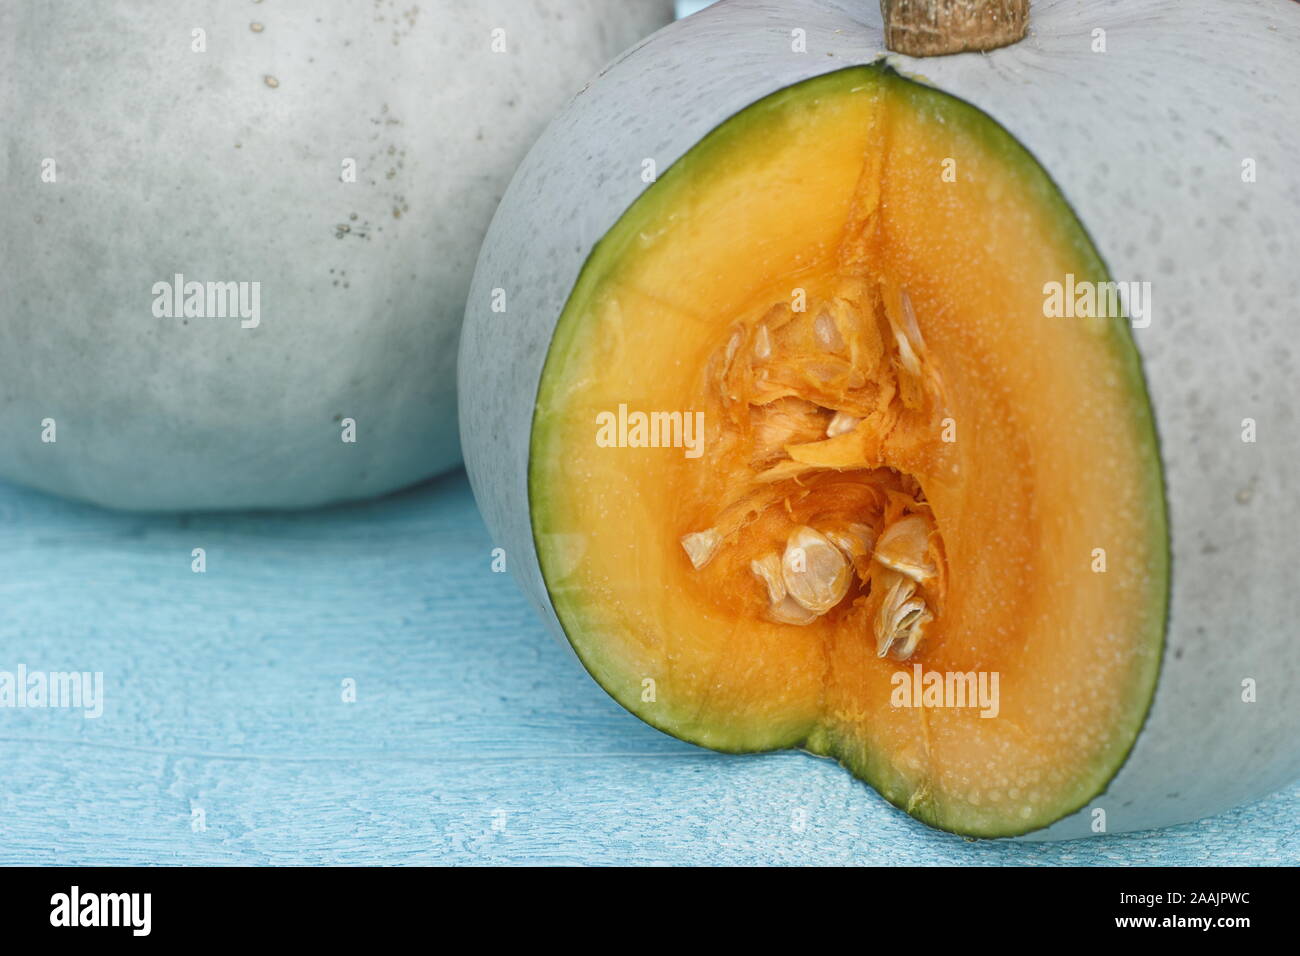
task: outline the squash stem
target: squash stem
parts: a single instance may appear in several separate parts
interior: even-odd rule
[[[1029,0],[880,0],[885,27],[885,42],[891,51],[917,57],[935,56],[970,51],[986,51],[1016,43],[1024,37],[1029,18]]]

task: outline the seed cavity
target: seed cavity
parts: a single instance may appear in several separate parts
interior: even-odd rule
[[[821,533],[808,526],[798,526],[790,534],[782,561],[782,576],[787,593],[801,606],[817,615],[825,614],[846,596],[852,579],[852,570],[846,555]]]
[[[716,529],[711,528],[700,532],[689,533],[681,537],[680,541],[693,566],[697,570],[703,567],[713,558],[722,542],[722,536]]]
[[[728,489],[708,529],[682,536],[681,543],[696,570],[705,567],[729,543],[718,562],[742,575],[746,564],[756,580],[740,589],[748,612],[782,624],[805,627],[840,606],[843,626],[855,628],[880,656],[903,661],[925,652],[924,642],[944,612],[947,577],[942,541],[919,479],[904,468],[894,446],[911,451],[909,442],[889,442],[896,430],[917,442],[929,442],[946,407],[941,373],[931,360],[908,290],[887,282],[858,278],[838,282],[825,296],[813,296],[797,313],[787,301],[760,308],[721,330],[705,383],[722,400],[726,414],[718,453],[706,462],[724,470],[716,485]]]

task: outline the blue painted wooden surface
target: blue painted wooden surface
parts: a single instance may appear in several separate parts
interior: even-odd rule
[[[301,514],[148,517],[111,513],[0,484],[0,669],[103,671],[106,703],[98,720],[70,710],[0,708],[0,863],[141,864],[288,863],[1268,863],[1300,860],[1300,787],[1212,820],[1164,831],[1053,845],[968,842],[918,826],[830,763],[794,752],[745,758],[715,754],[672,740],[624,713],[589,680],[566,651],[545,635],[508,575],[490,572],[490,545],[462,472],[408,492],[366,504]],[[191,549],[206,548],[207,573],[191,572]],[[356,680],[357,701],[343,703],[342,681]]]

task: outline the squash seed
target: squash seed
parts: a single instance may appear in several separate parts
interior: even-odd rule
[[[826,437],[831,438],[851,431],[861,422],[860,418],[850,415],[843,411],[836,411],[826,428]]]
[[[751,571],[766,586],[769,602],[773,606],[777,605],[785,599],[787,593],[782,576],[782,565],[780,556],[773,552],[751,562]]]
[[[716,553],[722,541],[722,536],[714,527],[701,532],[689,533],[682,536],[680,540],[694,568],[698,570],[707,564]]]
[[[894,325],[893,330],[901,361],[908,372],[920,378],[921,370],[921,362],[920,355],[924,354],[925,348],[911,301],[906,289],[900,289],[900,303],[901,319],[899,325]]]
[[[874,627],[878,658],[888,656],[901,662],[910,658],[923,638],[927,625],[935,618],[923,598],[918,595],[916,582],[895,571],[884,571],[872,584],[886,588],[885,596],[874,622]]]
[[[782,576],[788,595],[806,609],[818,615],[826,613],[843,599],[848,591],[852,576],[851,566],[844,554],[821,533],[808,526],[799,526],[792,531],[787,541],[787,547],[782,559]]]
[[[904,516],[884,530],[875,546],[874,559],[889,568],[904,575],[923,586],[938,573],[930,554],[930,537],[934,530],[933,522],[926,515],[918,513]]]
[[[823,349],[832,352],[840,352],[844,350],[845,344],[842,336],[833,318],[826,309],[821,309],[814,321],[814,333],[818,343]]]
[[[806,625],[817,619],[820,615],[805,608],[787,594],[780,602],[774,603],[769,607],[769,615],[775,622],[800,626]]]
[[[842,551],[851,561],[858,558],[865,558],[871,555],[874,544],[874,532],[870,526],[858,523],[850,524],[846,531],[829,530],[825,533],[826,537]]]

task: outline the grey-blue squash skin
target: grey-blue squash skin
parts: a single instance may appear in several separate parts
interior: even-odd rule
[[[1160,0],[1077,3],[1034,0],[1029,37],[1009,49],[921,60],[891,55],[895,67],[976,105],[1006,127],[1047,169],[1079,215],[1117,279],[1152,282],[1155,308],[1150,328],[1135,330],[1160,433],[1170,514],[1173,583],[1161,679],[1144,727],[1121,772],[1086,808],[1027,838],[1064,839],[1096,833],[1092,808],[1103,808],[1109,833],[1191,821],[1261,797],[1300,777],[1300,644],[1297,640],[1300,432],[1295,409],[1300,389],[1294,343],[1300,272],[1295,266],[1300,193],[1294,158],[1300,154],[1300,5],[1280,0]],[[732,0],[667,28],[620,59],[551,124],[513,179],[485,240],[469,299],[460,365],[461,431],[468,471],[488,526],[551,632],[564,639],[541,576],[531,531],[527,476],[534,401],[554,324],[592,247],[643,190],[640,161],[652,156],[662,171],[721,121],[776,89],[840,67],[875,61],[884,54],[879,10],[866,0]],[[491,289],[508,289],[508,313],[491,312]],[[806,30],[807,54],[791,52],[791,30]],[[1246,417],[1257,421],[1258,442],[1241,441]],[[1243,703],[1243,680],[1257,682],[1258,702]],[[1257,182],[1242,182],[1244,159],[1256,163]],[[1097,28],[1105,31],[1107,53],[1092,52]]]
[[[509,177],[550,116],[620,49],[671,21],[672,0],[428,0],[403,5],[394,0],[4,0],[0,10],[0,477],[108,506],[147,510],[303,507],[391,491],[459,464],[454,365],[464,305],[480,241]],[[260,282],[262,316],[257,328],[241,328],[238,319],[155,317],[151,288],[179,272],[196,281]],[[55,160],[56,182],[40,180],[45,158]],[[57,442],[42,442],[43,420],[55,421]],[[356,443],[342,442],[345,419],[355,420]],[[355,160],[355,182],[345,182],[344,159]]]

